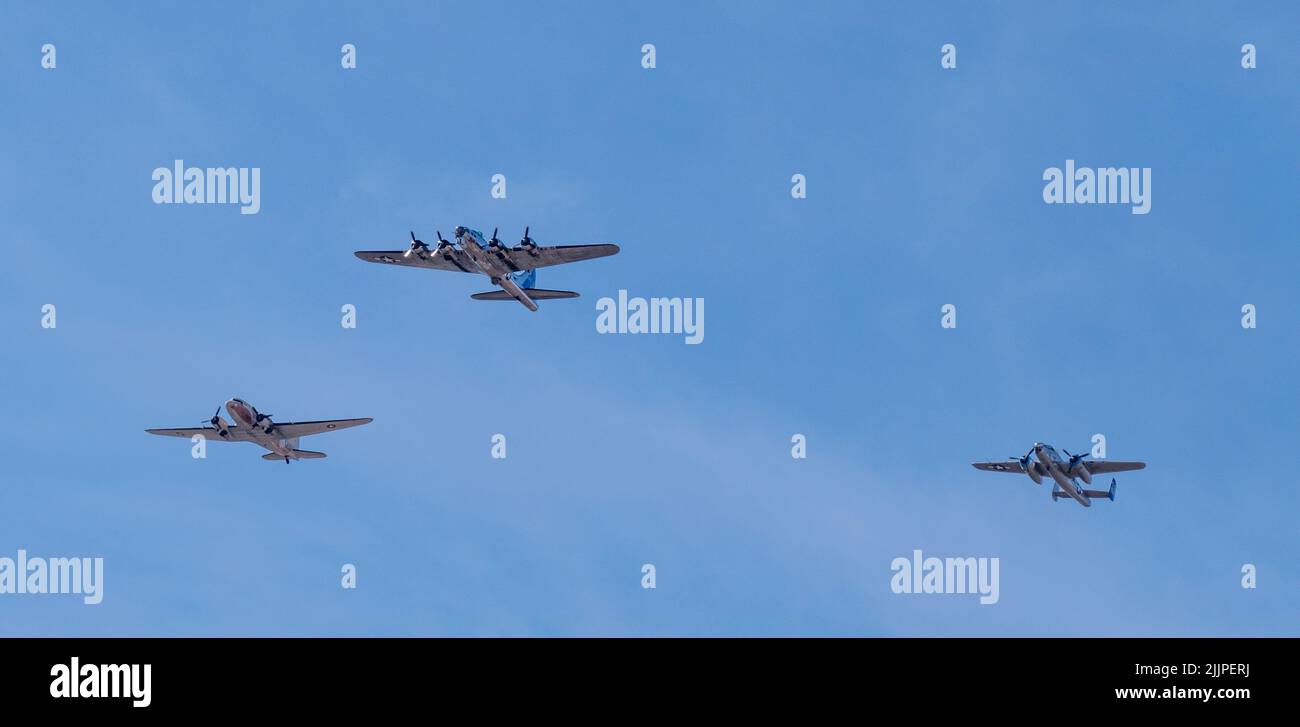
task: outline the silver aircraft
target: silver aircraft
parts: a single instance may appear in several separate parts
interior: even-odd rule
[[[273,461],[283,459],[286,464],[293,460],[326,458],[326,453],[298,449],[300,437],[372,423],[373,418],[365,418],[275,423],[269,415],[258,412],[256,408],[239,398],[233,398],[224,403],[233,421],[228,424],[220,415],[220,406],[205,427],[146,429],[149,434],[189,438],[199,434],[209,441],[252,442],[270,451],[263,459]]]
[[[1065,459],[1052,446],[1039,442],[1022,457],[1009,457],[1007,461],[971,463],[976,468],[984,471],[1026,473],[1036,484],[1041,484],[1044,476],[1049,477],[1055,482],[1051,495],[1054,503],[1063,498],[1070,498],[1085,507],[1090,507],[1092,499],[1115,499],[1116,483],[1113,477],[1108,491],[1086,489],[1074,480],[1082,480],[1084,484],[1092,484],[1092,475],[1145,469],[1146,463],[1137,461],[1087,460],[1088,453],[1073,455],[1063,449]]]
[[[507,247],[498,239],[496,229],[488,240],[478,231],[459,226],[454,229],[455,242],[444,240],[439,230],[437,246],[432,248],[411,233],[411,244],[407,250],[379,251],[356,251],[354,255],[365,261],[385,264],[483,274],[502,289],[473,294],[472,298],[478,300],[516,300],[533,312],[539,308],[534,301],[578,297],[576,292],[536,288],[536,269],[613,255],[619,252],[619,246],[611,244],[569,245],[544,247],[536,245],[529,236],[527,227],[519,246]]]

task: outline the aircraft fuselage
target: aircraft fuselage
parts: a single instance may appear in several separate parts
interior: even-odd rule
[[[1039,463],[1060,489],[1069,496],[1084,507],[1091,507],[1091,501],[1083,492],[1082,488],[1077,484],[1069,470],[1069,462],[1063,459],[1057,451],[1051,446],[1040,442],[1034,444],[1034,453]]]
[[[455,240],[479,272],[490,277],[492,283],[504,289],[517,299],[531,311],[537,311],[537,305],[516,283],[514,276],[524,272],[515,267],[506,256],[497,253],[479,232],[459,225],[455,230]]]
[[[245,431],[256,444],[282,457],[296,459],[294,452],[298,443],[281,437],[276,433],[274,424],[268,415],[261,414],[250,404],[238,398],[233,398],[225,402],[225,407],[235,424]]]

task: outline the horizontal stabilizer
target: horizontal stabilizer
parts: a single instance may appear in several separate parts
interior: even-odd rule
[[[291,459],[317,459],[326,458],[326,454],[322,452],[294,449]],[[279,461],[285,458],[273,452],[262,456],[262,459],[270,461]]]
[[[1083,494],[1092,499],[1108,499],[1114,502],[1116,489],[1116,483],[1114,479],[1112,480],[1109,491],[1084,490]]]
[[[522,291],[530,298],[534,300],[541,300],[571,298],[579,297],[578,292],[525,288]],[[516,300],[511,294],[504,290],[497,290],[473,294],[471,298],[477,300]]]

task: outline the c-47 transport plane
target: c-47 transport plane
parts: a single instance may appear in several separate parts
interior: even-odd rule
[[[1113,477],[1108,491],[1085,489],[1076,482],[1076,478],[1087,484],[1092,484],[1092,475],[1144,469],[1146,463],[1135,461],[1084,461],[1088,454],[1072,455],[1067,451],[1062,450],[1068,459],[1063,459],[1053,447],[1040,442],[1022,457],[1011,457],[1002,462],[982,462],[972,463],[975,468],[986,471],[1021,473],[1027,474],[1036,484],[1041,484],[1045,475],[1055,481],[1051,495],[1054,502],[1062,498],[1070,498],[1085,507],[1090,507],[1092,499],[1104,498],[1115,501],[1116,483]]]
[[[619,246],[611,244],[570,245],[545,247],[536,245],[529,236],[527,227],[519,246],[509,247],[502,244],[495,231],[487,241],[480,232],[459,225],[454,231],[455,243],[443,239],[439,231],[437,247],[432,248],[412,234],[409,249],[392,251],[357,251],[354,255],[365,261],[395,265],[483,274],[502,289],[471,295],[475,300],[517,300],[531,311],[538,310],[535,300],[577,298],[576,292],[535,288],[537,268],[545,267],[614,255],[619,252]]]
[[[271,461],[283,459],[287,465],[292,460],[326,458],[326,453],[298,449],[299,439],[304,436],[338,430],[370,423],[373,418],[365,418],[275,423],[270,416],[259,412],[250,404],[238,398],[233,398],[224,404],[233,421],[228,424],[220,417],[220,406],[208,422],[211,426],[195,428],[176,428],[146,429],[149,434],[190,438],[197,434],[211,441],[251,442],[271,451],[262,458]]]

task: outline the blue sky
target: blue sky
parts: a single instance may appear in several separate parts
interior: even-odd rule
[[[1297,330],[1297,9],[1291,4],[1085,3],[753,4],[230,4],[210,13],[145,2],[119,7],[9,3],[1,19],[0,234],[9,263],[0,269],[0,395],[6,403],[0,500],[0,554],[104,556],[104,603],[91,607],[70,596],[0,595],[0,635],[1297,635]],[[531,314],[517,305],[470,301],[487,281],[457,274],[382,268],[355,260],[352,250],[402,247],[411,228],[428,240],[460,223],[516,240],[526,224],[541,244],[617,241],[618,257],[540,271],[538,285],[582,292]],[[215,445],[194,461],[187,442],[146,436],[145,427],[194,425],[234,395],[283,420],[373,416],[373,425],[304,441],[331,458],[286,466],[262,461],[254,445]],[[1022,453],[1036,439],[1080,452],[1104,432],[1111,458],[1148,460],[1148,470],[1120,476],[1119,500],[1084,510],[1019,477],[977,473],[968,463]],[[1042,171],[1069,158],[1082,165],[1152,167],[1152,210],[1042,203]],[[151,171],[178,158],[190,165],[260,167],[261,212],[242,216],[233,205],[153,205]],[[891,593],[889,562],[919,548],[928,555],[1000,558],[1000,599]],[[706,337],[597,335],[595,301],[618,292],[706,299]],[[357,564],[358,588],[340,589],[341,564]],[[341,44],[356,44],[358,69],[340,69]],[[957,44],[958,68],[940,70],[942,44]],[[808,459],[790,458],[791,434],[808,436]],[[1259,588],[1240,588],[1242,563],[1257,565]],[[492,174],[508,176],[508,198],[489,198]],[[791,199],[791,174],[807,175],[808,199]],[[1239,48],[1255,43],[1259,68],[1242,70]],[[958,306],[958,328],[939,328],[944,303]],[[40,68],[40,46],[57,45],[57,69]],[[642,563],[656,564],[657,589],[640,588]],[[489,438],[507,435],[508,458],[492,460]],[[44,303],[57,304],[58,328],[39,327]],[[1258,306],[1258,329],[1240,327],[1244,303]],[[339,327],[343,303],[358,308],[357,329]],[[640,67],[645,42],[657,45],[657,69]]]

